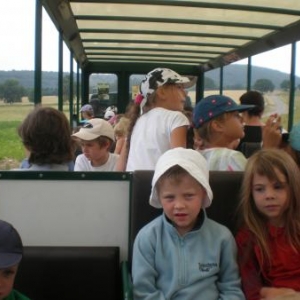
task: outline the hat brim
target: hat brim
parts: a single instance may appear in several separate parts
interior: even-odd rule
[[[2,269],[6,268],[11,267],[18,264],[21,260],[22,258],[22,254],[18,253],[0,253],[0,269]]]
[[[241,112],[249,110],[255,107],[255,105],[237,105],[237,106],[230,108],[229,108],[224,111],[228,112],[232,112],[237,111]]]
[[[206,192],[206,196],[203,200],[202,207],[205,208],[209,207],[211,205],[213,197],[213,193],[209,184],[209,181],[203,173],[203,170],[199,170],[198,166],[193,164],[187,163],[183,161],[180,162],[176,160],[176,161],[171,158],[164,160],[163,166],[158,169],[156,168],[152,181],[152,185],[151,194],[149,198],[149,204],[156,208],[162,208],[162,207],[157,190],[156,184],[159,178],[170,168],[176,165],[178,165],[184,169],[202,185]]]
[[[184,85],[185,88],[190,88],[195,85],[197,81],[197,77],[195,76],[190,76],[186,78],[190,81],[188,83],[187,81]]]
[[[178,84],[184,85],[183,86],[184,88],[188,88],[192,86],[193,84],[188,77],[184,77],[182,76],[178,79],[180,80],[177,80],[173,83]]]
[[[78,132],[74,134],[72,134],[72,137],[76,137],[83,140],[88,141],[94,140],[98,138],[100,136],[98,135],[93,133],[81,131]]]

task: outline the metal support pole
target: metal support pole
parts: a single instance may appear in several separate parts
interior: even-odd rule
[[[251,57],[248,57],[247,72],[247,91],[250,91],[251,90],[252,72],[252,61]]]
[[[42,5],[40,0],[36,0],[35,26],[35,61],[34,82],[34,105],[38,105],[41,104],[42,92],[41,94],[42,79],[41,81],[42,75],[42,22]]]
[[[69,92],[69,102],[70,120],[70,124],[73,129],[73,127],[73,108],[73,100],[74,96],[73,91],[73,52],[70,52],[70,69]]]
[[[63,38],[61,30],[59,33],[58,50],[58,109],[61,111],[63,111]]]
[[[291,65],[290,80],[290,84],[289,103],[289,112],[288,117],[289,115],[288,122],[288,130],[289,132],[292,128],[294,119],[294,111],[295,91],[295,79],[296,59],[296,44],[295,42],[291,44]]]

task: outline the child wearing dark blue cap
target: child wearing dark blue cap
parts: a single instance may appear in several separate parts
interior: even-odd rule
[[[232,98],[222,95],[211,95],[198,102],[194,109],[193,116],[193,125],[197,135],[201,138],[202,143],[202,148],[199,152],[207,159],[210,170],[233,171],[240,171],[244,170],[247,160],[241,152],[232,150],[232,143],[237,140],[243,138],[244,134],[242,119],[239,113],[250,109],[254,107],[253,105],[238,105]]]
[[[31,300],[14,289],[13,290],[14,281],[17,273],[18,267],[23,255],[23,248],[22,241],[19,234],[13,226],[9,223],[0,219],[0,300]]]

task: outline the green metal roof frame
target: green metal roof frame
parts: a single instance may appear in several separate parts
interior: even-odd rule
[[[144,73],[158,66],[170,67],[179,72],[195,75],[213,69],[218,68],[239,60],[300,40],[300,1],[293,0],[287,1],[254,0],[249,3],[245,0],[236,1],[216,0],[207,1],[193,0],[186,1],[168,0],[135,1],[113,0],[100,1],[96,0],[40,0],[74,56],[81,69],[88,73],[95,72],[105,72],[130,71],[134,73]],[[198,13],[198,17],[186,15],[190,10]],[[134,28],[125,28],[127,24],[135,24]],[[200,26],[197,31],[194,26]],[[156,13],[150,14],[151,9]],[[258,19],[260,15],[266,17]],[[172,25],[172,29],[165,28]],[[215,30],[206,30],[210,28]]]

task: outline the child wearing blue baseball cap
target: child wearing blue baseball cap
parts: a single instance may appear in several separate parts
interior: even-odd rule
[[[19,264],[22,258],[23,252],[23,247],[21,238],[19,234],[15,228],[9,223],[0,219],[0,300],[30,300],[28,298],[17,291],[13,289],[14,282],[17,272]]]
[[[255,107],[252,105],[238,105],[232,98],[222,95],[211,95],[198,102],[193,111],[193,122],[194,130],[201,139],[202,143],[202,148],[199,152],[207,159],[210,170],[233,171],[240,171],[244,170],[247,160],[241,152],[233,150],[231,145],[235,141],[244,137],[244,132],[242,120],[240,113]]]

